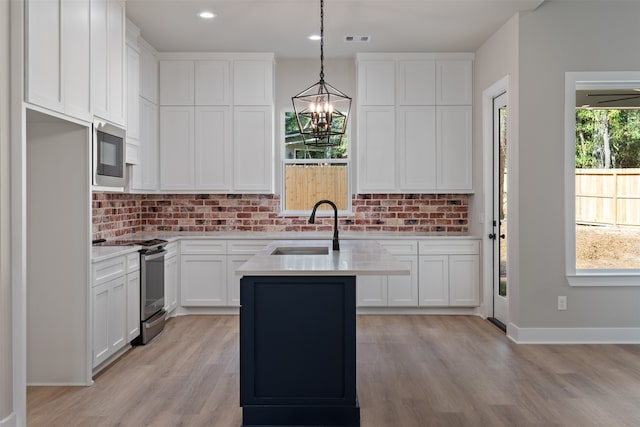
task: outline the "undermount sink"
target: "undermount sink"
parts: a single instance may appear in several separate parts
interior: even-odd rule
[[[271,252],[271,255],[328,255],[329,251],[329,248],[325,246],[321,247],[300,247],[293,246],[289,247],[278,247]]]

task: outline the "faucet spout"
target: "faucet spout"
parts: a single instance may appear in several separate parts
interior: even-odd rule
[[[333,251],[339,251],[338,223],[338,211],[337,207],[333,201],[327,200],[319,200],[314,206],[310,217],[308,221],[311,225],[315,223],[315,217],[317,209],[320,205],[325,204],[329,204],[333,208],[334,212],[334,223],[333,246]]]

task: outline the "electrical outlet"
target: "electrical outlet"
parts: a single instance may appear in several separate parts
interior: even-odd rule
[[[567,310],[567,297],[565,296],[558,296],[558,303],[557,301],[558,306],[558,310],[563,310],[561,311]]]

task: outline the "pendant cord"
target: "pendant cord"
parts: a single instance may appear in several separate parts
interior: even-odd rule
[[[320,33],[321,31],[320,38],[321,36],[320,43],[320,58],[321,62],[320,73],[320,82],[324,82],[324,63],[323,65],[324,57],[324,34],[323,36],[324,30],[324,12],[323,8],[324,4],[324,0],[320,1],[321,8],[320,19],[321,17]]]

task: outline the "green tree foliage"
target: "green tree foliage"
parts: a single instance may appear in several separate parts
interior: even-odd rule
[[[575,152],[576,168],[640,168],[640,110],[626,109],[610,109],[606,110],[586,109],[576,109],[576,148]]]

